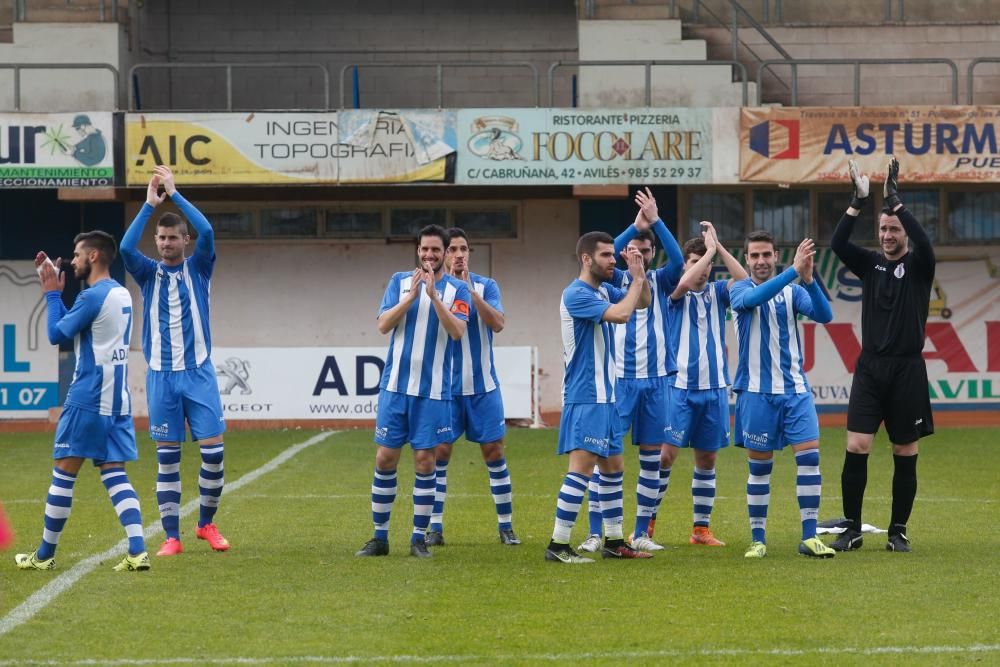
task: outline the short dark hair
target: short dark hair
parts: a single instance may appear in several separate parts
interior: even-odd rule
[[[430,236],[436,236],[442,240],[443,247],[447,247],[449,243],[449,235],[442,226],[431,224],[422,228],[419,232],[416,239],[418,247],[422,238]]]
[[[884,205],[880,212],[880,216],[885,215],[891,217],[895,217],[896,214],[891,206]]]
[[[448,238],[446,245],[450,245],[450,241],[455,238],[463,238],[469,244],[469,238],[465,231],[458,227],[452,227],[446,230]]]
[[[577,258],[579,259],[585,254],[593,256],[599,243],[614,244],[614,238],[605,232],[597,231],[593,231],[584,234],[579,238],[576,249]]]
[[[106,232],[97,230],[77,234],[74,239],[74,249],[77,244],[82,243],[85,248],[98,252],[102,264],[109,266],[113,263],[117,255],[117,245],[113,237]]]
[[[702,258],[707,252],[707,248],[703,237],[693,237],[686,242],[683,247],[683,258],[686,263],[689,255],[694,254]]]
[[[652,230],[648,229],[640,231],[635,235],[635,240],[641,240],[650,241],[653,247],[656,248],[656,237]]]
[[[776,247],[774,236],[769,232],[765,230],[754,230],[746,237],[745,246],[745,250],[748,250],[750,242],[769,242],[774,250]]]
[[[176,213],[168,212],[162,215],[157,221],[156,226],[170,228],[183,227],[182,232],[184,234],[189,234],[189,230],[188,225],[185,219]]]

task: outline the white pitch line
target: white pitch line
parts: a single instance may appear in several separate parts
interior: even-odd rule
[[[103,562],[120,555],[123,549],[127,548],[127,537],[108,550],[88,557],[78,562],[65,572],[59,575],[29,597],[0,620],[0,636],[4,635],[33,617],[61,594],[70,588],[81,578],[95,569]],[[263,465],[253,470],[234,481],[225,485],[224,493],[230,494],[277,468],[303,450],[327,439],[339,431],[325,431],[303,442],[291,446]],[[196,498],[183,505],[178,513],[181,519],[200,507],[200,498]],[[162,532],[162,527],[159,520],[146,526],[144,530],[144,538],[148,540]]]
[[[862,655],[866,656],[889,655],[980,654],[1000,651],[1000,644],[975,644],[964,646],[902,646],[745,649],[711,649],[614,652],[503,654],[499,655],[456,654],[448,655],[358,655],[334,656],[231,657],[222,658],[186,657],[147,659],[105,659],[0,661],[0,667],[27,665],[45,667],[124,666],[205,664],[216,665],[278,665],[302,663],[320,664],[389,663],[466,663],[472,661],[495,663],[510,661],[549,662],[580,662],[597,659],[619,658],[628,659],[801,656],[820,655]]]

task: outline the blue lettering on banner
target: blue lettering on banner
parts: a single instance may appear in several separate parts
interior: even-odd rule
[[[380,381],[385,362],[379,357],[367,355],[355,356],[355,396],[369,396],[378,394]],[[312,393],[313,396],[320,396],[322,392],[329,389],[336,390],[339,395],[346,396],[350,393],[335,355],[328,355],[325,359]],[[365,383],[365,375],[366,369],[371,366],[375,367],[376,371],[374,384],[370,385]]]
[[[973,124],[956,125],[949,123],[884,123],[876,125],[872,123],[861,123],[853,128],[853,141],[847,126],[839,123],[831,126],[823,152],[826,156],[839,151],[847,155],[869,155],[875,153],[921,155],[931,152],[935,154],[979,154],[996,155],[998,146],[996,130],[994,124],[985,124],[980,128]]]
[[[30,363],[25,361],[18,361],[16,358],[16,333],[17,329],[15,324],[5,323],[3,326],[3,362],[2,366],[5,373],[23,373],[30,372]]]
[[[0,383],[0,411],[7,410],[47,410],[58,405],[58,383],[51,383],[40,382],[36,383]]]

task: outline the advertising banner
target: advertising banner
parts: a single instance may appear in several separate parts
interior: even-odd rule
[[[0,264],[0,365],[0,418],[48,418],[48,408],[58,406],[58,348],[50,344],[47,337],[46,301],[40,289],[39,281],[32,261],[18,261],[2,260]]]
[[[973,250],[948,249],[939,251],[926,330],[924,357],[927,362],[930,395],[934,409],[1000,410],[1000,254]],[[861,348],[861,281],[842,264],[830,248],[819,249],[815,259],[815,272],[829,296],[834,316],[832,322],[822,325],[804,319],[800,322],[805,372],[820,411],[846,411],[855,363]],[[737,350],[735,336],[730,325],[727,337],[731,370],[735,372]],[[781,249],[778,272],[791,264],[796,249]],[[713,280],[729,276],[722,265],[717,265]]]
[[[212,353],[226,419],[279,419],[374,420],[376,416],[381,373],[384,366],[386,347],[338,348],[217,348]],[[495,347],[494,353],[507,419],[532,419],[532,347]]]
[[[455,112],[418,110],[399,112],[368,110],[315,113],[177,113],[126,115],[126,178],[129,185],[146,184],[156,164],[168,164],[183,183],[217,185],[225,184],[396,183],[422,181],[444,181],[446,174],[446,156],[455,151]]]
[[[888,155],[895,155],[904,166],[904,182],[994,182],[1000,178],[1000,156],[998,152],[997,125],[1000,120],[1000,107],[978,106],[918,106],[914,107],[827,107],[805,108],[770,107],[741,109],[740,175],[743,182],[802,183],[845,182],[848,159],[855,159],[863,171],[881,181]]]
[[[112,187],[115,183],[112,112],[69,112],[65,113],[0,113],[0,188]]]
[[[712,182],[712,144],[713,110],[692,108],[593,109],[462,109],[457,112],[458,152],[455,183],[471,185],[550,185],[656,183],[690,184]]]

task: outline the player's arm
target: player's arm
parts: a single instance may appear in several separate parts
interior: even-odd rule
[[[156,207],[165,200],[166,195],[158,192],[161,181],[159,174],[154,174],[150,180],[147,189],[147,197],[146,201],[122,237],[119,249],[126,269],[134,275],[142,269],[145,260],[150,261],[138,249],[145,227]]]
[[[719,239],[713,224],[709,221],[702,221],[701,225],[705,226],[712,236],[715,242],[717,256],[721,257],[731,277],[727,283],[727,287],[731,287],[734,282],[746,279],[748,274],[745,268],[725,247]]]
[[[870,187],[869,178],[865,175],[861,175],[856,162],[850,159],[849,164],[849,173],[853,186],[851,203],[835,228],[831,241],[831,247],[834,252],[847,267],[859,277],[866,271],[868,254],[865,250],[849,241],[859,215],[869,199]]]
[[[162,164],[154,168],[163,183],[166,194],[177,207],[194,228],[197,234],[195,252],[207,259],[215,260],[214,231],[206,217],[192,204],[188,201],[178,192],[172,171]]]
[[[885,204],[892,209],[894,215],[899,219],[914,247],[914,254],[929,276],[933,274],[936,263],[935,253],[929,237],[916,219],[903,205],[898,195],[898,176],[899,162],[892,156],[887,167],[887,174],[884,187]]]
[[[496,282],[488,279],[485,284],[483,297],[475,289],[469,288],[472,302],[481,320],[495,333],[501,332],[505,325],[505,316],[500,301],[500,291]]]
[[[761,305],[775,296],[785,287],[793,282],[798,276],[794,267],[788,267],[781,273],[759,285],[741,288],[741,283],[735,283],[731,291],[731,305],[734,310],[749,310]]]
[[[377,322],[378,331],[384,335],[395,329],[410,307],[418,298],[423,285],[423,270],[418,268],[413,271],[409,293],[400,301],[399,274],[393,276],[386,288]]]
[[[671,295],[671,300],[678,301],[698,282],[697,276],[702,275],[711,266],[717,251],[717,246],[715,240],[714,234],[707,230],[703,232],[706,247],[706,251],[704,255],[682,275]]]
[[[626,260],[628,264],[632,280],[627,292],[623,295],[621,299],[614,303],[603,312],[602,320],[612,323],[619,324],[627,323],[635,309],[647,307],[651,299],[648,282],[645,277],[641,254],[637,251],[634,252],[626,252]]]
[[[796,311],[804,314],[819,323],[824,324],[831,321],[833,316],[829,301],[819,281],[815,279],[814,268],[815,246],[811,239],[806,238],[798,248],[793,262],[793,266],[805,290],[795,290],[793,299]]]
[[[432,305],[442,325],[453,340],[459,340],[466,333],[469,312],[470,292],[464,282],[461,284],[450,307],[439,297],[433,278],[433,273],[425,272],[426,291],[431,299]]]

